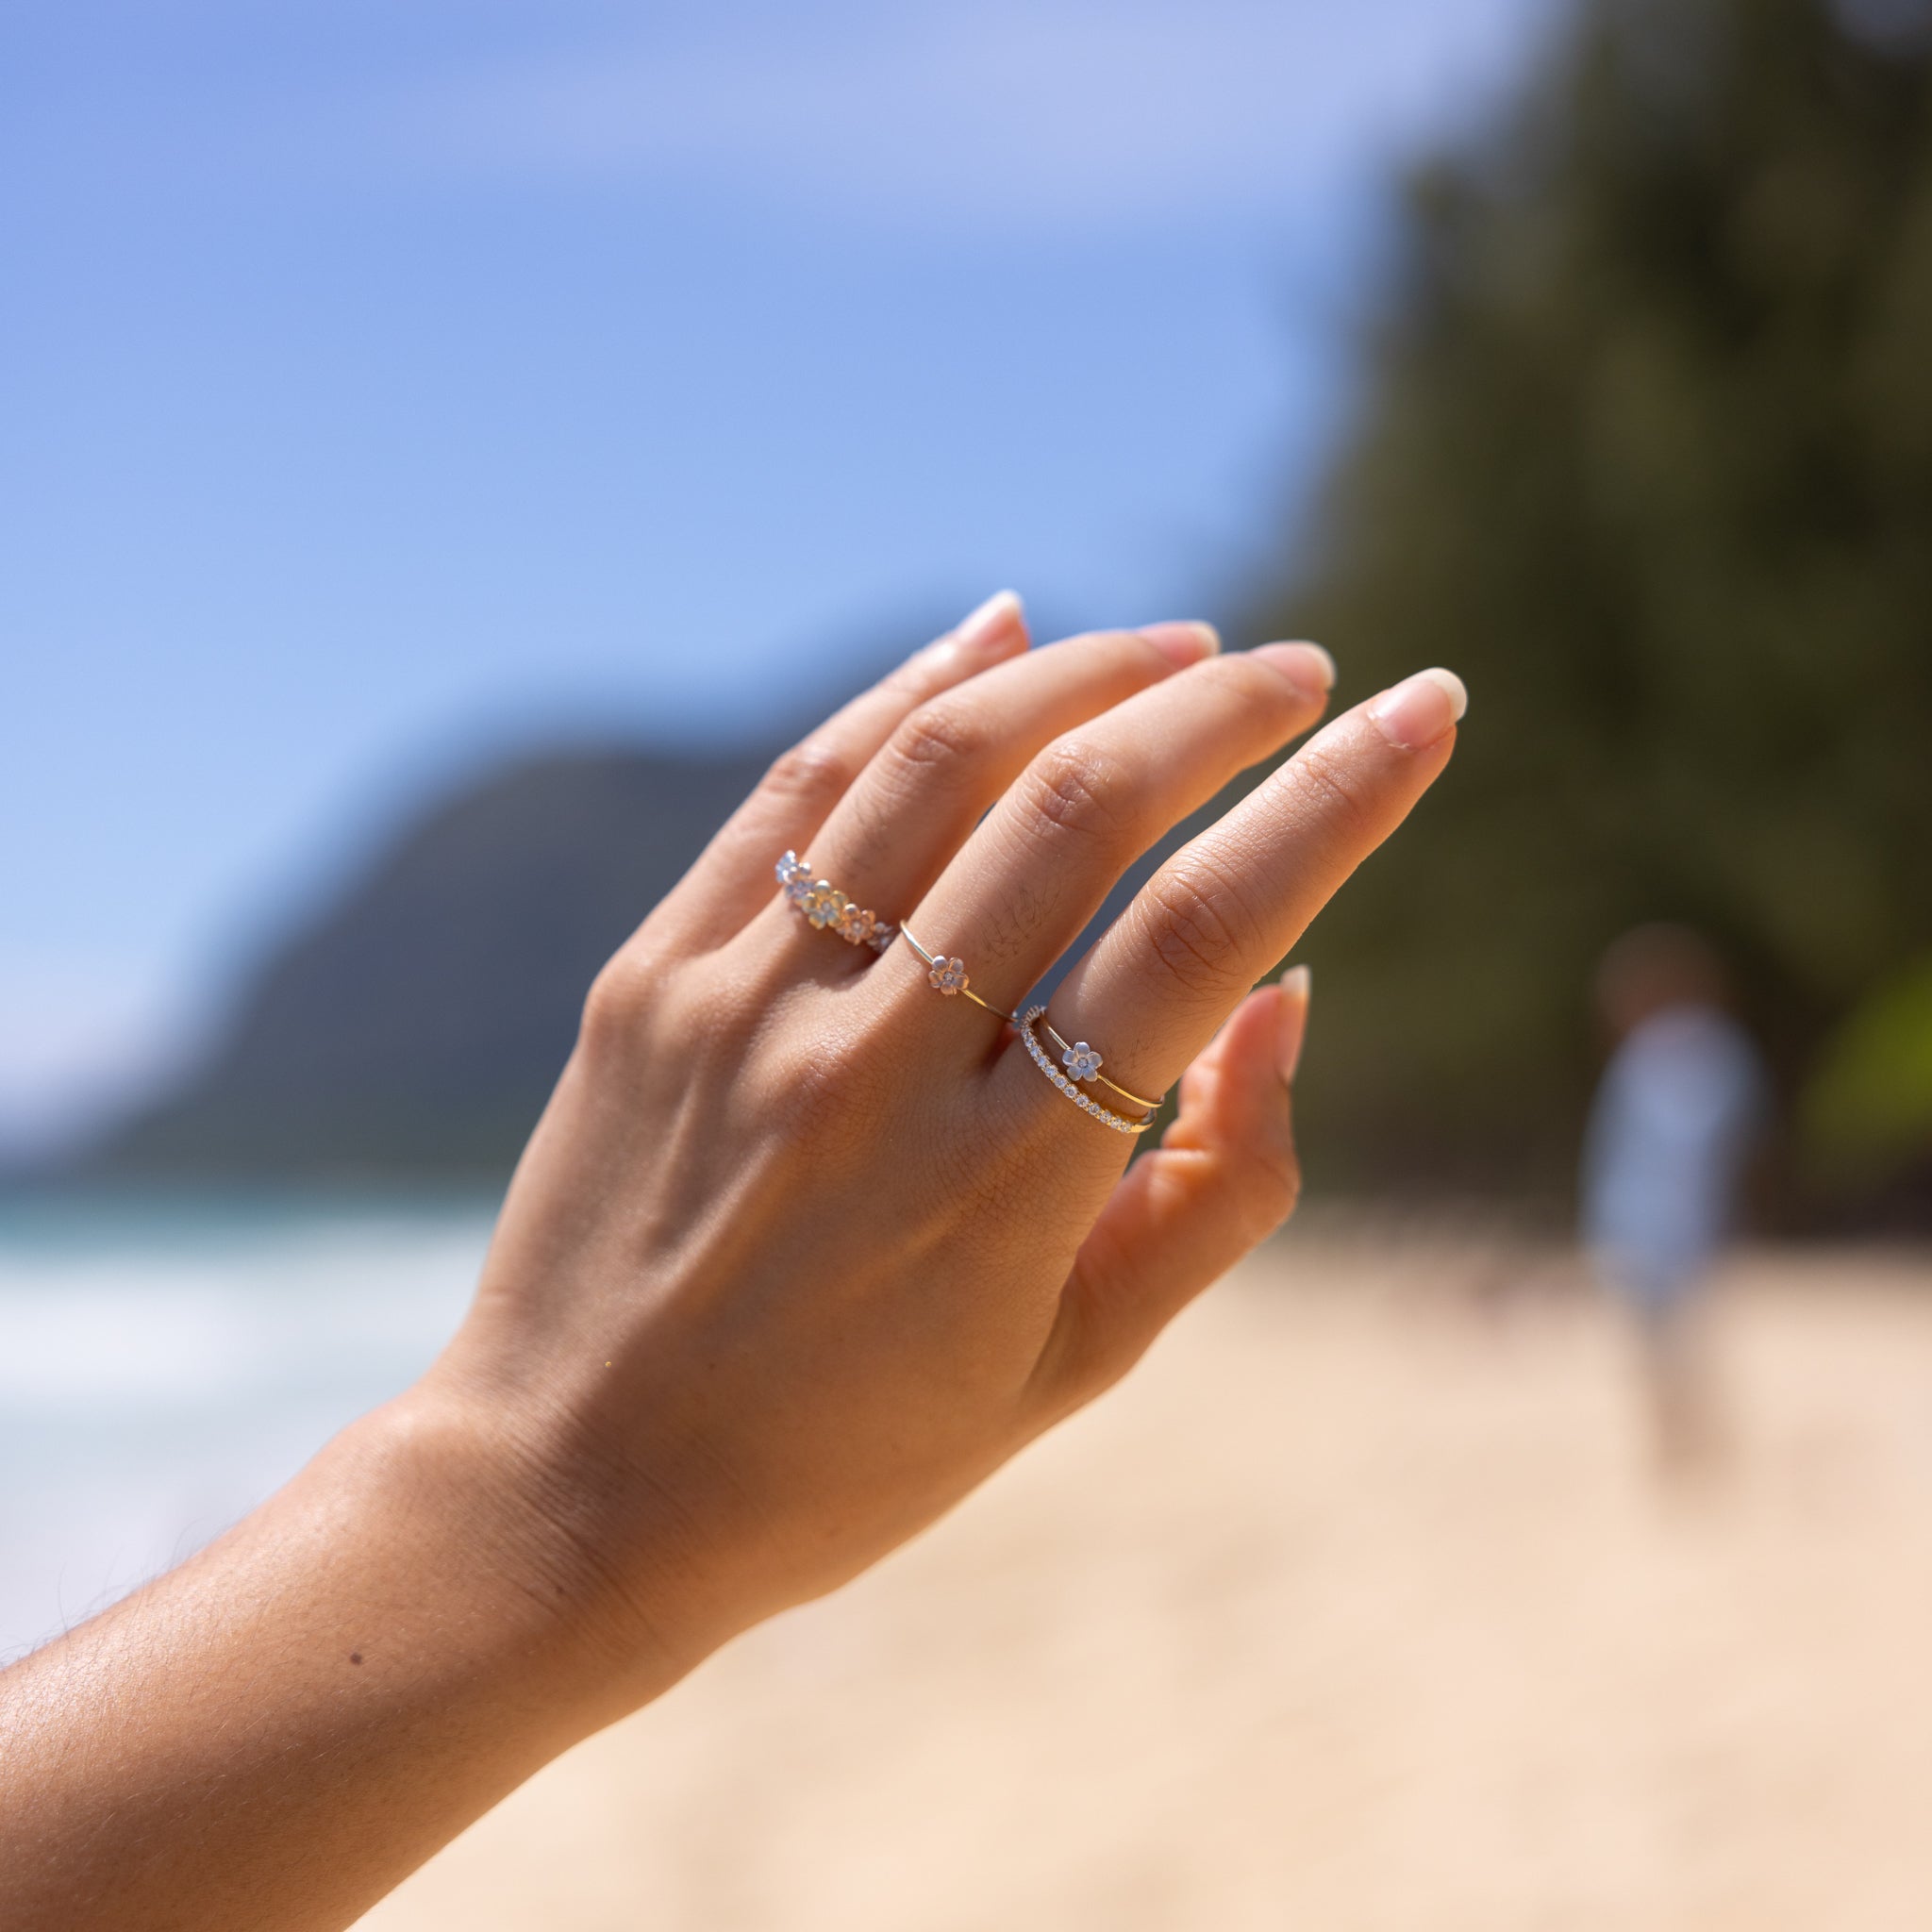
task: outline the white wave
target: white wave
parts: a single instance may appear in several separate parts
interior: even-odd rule
[[[430,1210],[298,1218],[247,1227],[213,1217],[189,1232],[120,1222],[93,1234],[78,1224],[47,1240],[0,1230],[0,1659],[29,1647],[186,1555],[268,1495],[344,1424],[409,1384],[428,1364],[462,1318],[487,1241],[488,1218]]]

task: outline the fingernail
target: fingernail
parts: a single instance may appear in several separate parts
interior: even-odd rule
[[[1002,590],[987,599],[961,621],[953,633],[954,641],[970,646],[988,642],[1023,619],[1024,606],[1018,593],[1010,590]]]
[[[1448,733],[1467,710],[1467,690],[1454,673],[1439,667],[1418,673],[1380,695],[1369,706],[1369,714],[1390,741],[1402,749],[1416,750],[1429,746]]]
[[[1183,668],[1221,653],[1222,643],[1217,628],[1205,621],[1161,622],[1139,627],[1141,633],[1178,667]]]
[[[1283,974],[1279,982],[1282,995],[1276,1047],[1277,1069],[1284,1083],[1292,1084],[1302,1052],[1311,991],[1311,973],[1307,964],[1299,964]]]
[[[1251,654],[1273,666],[1299,690],[1311,695],[1324,696],[1333,689],[1337,678],[1337,668],[1331,655],[1320,645],[1309,642],[1282,642],[1260,645]]]

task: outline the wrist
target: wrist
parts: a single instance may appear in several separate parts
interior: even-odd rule
[[[540,1669],[551,1707],[583,1736],[614,1721],[667,1690],[730,1633],[707,1636],[691,1592],[675,1583],[677,1539],[637,1523],[652,1487],[641,1478],[628,1497],[616,1476],[597,1474],[575,1446],[567,1421],[487,1397],[434,1371],[395,1401],[361,1419],[358,1451],[375,1480],[401,1508],[424,1518],[423,1532],[447,1553],[448,1585],[497,1633],[491,1648],[511,1669]],[[664,1573],[661,1590],[640,1581],[656,1569]]]

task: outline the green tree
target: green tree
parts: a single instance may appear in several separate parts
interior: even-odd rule
[[[1416,831],[1377,858],[1312,937],[1322,1008],[1306,1096],[1337,1178],[1560,1185],[1594,1065],[1587,985],[1599,948],[1628,924],[1666,916],[1700,924],[1731,955],[1751,1017],[1793,1091],[1824,1037],[1875,985],[1932,950],[1932,8],[1875,0],[1589,0],[1506,129],[1409,185],[1398,273],[1366,346],[1362,404],[1296,578],[1264,605],[1270,632],[1319,636],[1341,655],[1355,691],[1424,662],[1453,665],[1474,693],[1459,756]]]

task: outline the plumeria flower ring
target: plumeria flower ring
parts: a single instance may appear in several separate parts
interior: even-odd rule
[[[930,984],[942,993],[951,996],[965,991],[969,983],[962,958],[936,956],[927,975]]]
[[[828,880],[821,879],[813,883],[809,891],[798,903],[813,927],[822,929],[836,921],[848,903],[846,895],[833,887]]]
[[[811,862],[789,849],[774,862],[774,874],[788,902],[820,930],[829,927],[851,945],[869,945],[874,952],[883,953],[897,935],[897,927],[881,920],[869,908],[863,908],[825,878],[816,876]]]
[[[833,923],[840,937],[854,944],[863,943],[871,939],[876,924],[873,912],[847,900],[839,910]]]
[[[788,850],[777,863],[775,873],[787,898],[801,908],[818,889],[809,861],[799,858],[795,853]]]
[[[1101,1055],[1085,1041],[1076,1041],[1067,1047],[1061,1057],[1062,1063],[1076,1081],[1089,1081],[1096,1076],[1103,1063]]]

